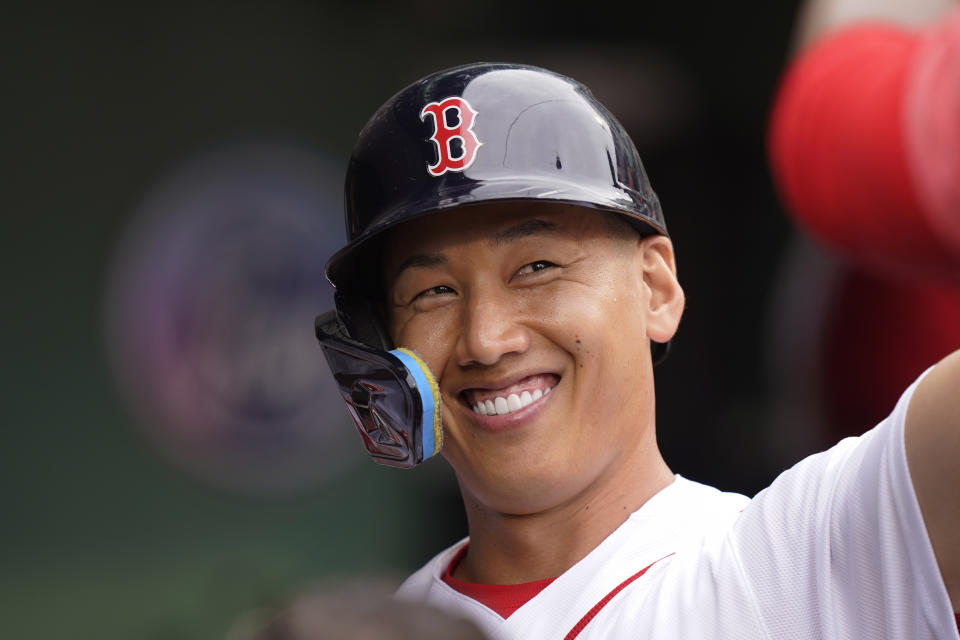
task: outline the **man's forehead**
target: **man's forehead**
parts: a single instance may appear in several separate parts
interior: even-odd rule
[[[387,253],[393,255],[393,260],[388,259],[388,269],[394,277],[406,269],[413,267],[427,268],[446,264],[447,260],[445,250],[458,244],[454,241],[445,243],[441,241],[433,243],[433,249],[425,249],[421,246],[408,247],[405,251],[401,247],[396,247]],[[487,242],[493,247],[497,247],[508,244],[529,236],[543,234],[564,234],[561,225],[555,222],[538,217],[530,217],[509,224],[486,237]]]

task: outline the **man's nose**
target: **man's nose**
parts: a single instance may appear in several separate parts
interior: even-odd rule
[[[513,353],[523,353],[528,349],[530,341],[529,329],[520,321],[520,309],[516,302],[511,300],[509,293],[501,292],[497,294],[474,295],[470,297],[467,304],[463,306],[462,330],[456,348],[457,361],[462,367],[473,364],[490,365],[496,364],[503,356]]]

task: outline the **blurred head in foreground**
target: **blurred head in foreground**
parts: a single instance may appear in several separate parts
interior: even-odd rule
[[[391,597],[396,584],[378,579],[356,579],[348,581],[321,584],[306,589],[297,594],[250,634],[239,634],[243,640],[329,640],[339,639],[360,640],[485,640],[486,636],[470,622],[424,605],[397,601]]]

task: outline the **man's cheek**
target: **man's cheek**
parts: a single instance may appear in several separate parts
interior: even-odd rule
[[[404,346],[417,352],[426,363],[442,385],[441,377],[445,366],[449,362],[455,343],[455,333],[449,325],[441,319],[429,319],[424,317],[414,319],[399,333],[397,346]]]

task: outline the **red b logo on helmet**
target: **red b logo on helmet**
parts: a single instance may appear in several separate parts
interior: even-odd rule
[[[448,171],[462,171],[469,167],[474,160],[478,149],[482,144],[471,129],[477,114],[466,100],[460,97],[448,97],[441,101],[430,103],[423,107],[420,116],[422,121],[431,114],[434,124],[434,132],[429,139],[433,141],[437,150],[438,162],[432,165],[428,164],[427,169],[432,176],[439,176]],[[454,124],[448,124],[448,116],[452,116]]]

